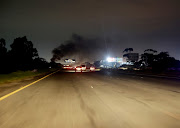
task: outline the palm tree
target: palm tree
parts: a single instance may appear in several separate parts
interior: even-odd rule
[[[129,48],[126,48],[123,52],[124,54],[124,52],[128,52]]]
[[[132,52],[133,50],[133,48],[129,48],[129,52]]]
[[[126,48],[123,52],[123,53],[126,52],[132,52],[133,50],[133,48]]]
[[[147,49],[143,52],[145,53],[148,52],[157,53],[157,51],[152,49]]]

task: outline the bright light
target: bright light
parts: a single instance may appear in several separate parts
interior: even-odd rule
[[[109,62],[116,62],[116,58],[108,57],[107,60]]]
[[[65,59],[64,61],[68,63],[75,63],[75,60],[73,59]]]
[[[81,70],[83,68],[77,67],[76,70]]]
[[[112,58],[108,57],[106,60],[109,62],[113,61],[112,60]]]
[[[90,67],[91,72],[92,71],[96,69],[94,67]]]
[[[106,60],[106,61],[111,62],[121,62],[122,64],[123,60],[124,59],[117,57],[108,57]]]

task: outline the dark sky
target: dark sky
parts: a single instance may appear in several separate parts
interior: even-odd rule
[[[48,0],[50,1],[42,0],[0,0],[0,38],[5,38],[8,45],[12,43],[14,38],[26,35],[28,39],[32,41],[39,52],[39,55],[49,60],[52,56],[51,52],[54,48],[63,43],[71,37],[72,33],[76,33],[89,38],[106,38],[108,48],[110,56],[122,56],[122,51],[127,47],[133,47],[135,52],[139,52],[141,53],[148,48],[156,49],[158,51],[169,51],[170,55],[175,57],[176,59],[180,59],[180,0]]]

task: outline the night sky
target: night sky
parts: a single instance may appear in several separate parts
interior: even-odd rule
[[[108,49],[110,56],[122,56],[122,52],[125,48],[130,47],[134,48],[134,52],[139,52],[141,53],[146,49],[152,48],[158,51],[168,51],[170,55],[180,60],[180,0],[48,0],[50,1],[42,0],[0,0],[0,37],[5,39],[7,43],[7,48],[12,43],[14,38],[18,37],[27,36],[28,39],[32,41],[39,52],[39,55],[49,61],[52,56],[51,50],[63,43],[71,37],[72,33],[76,33],[89,38],[106,38]],[[99,55],[97,59],[101,57]],[[103,46],[103,41],[101,42]]]

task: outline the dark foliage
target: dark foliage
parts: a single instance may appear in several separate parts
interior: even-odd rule
[[[5,40],[2,38],[0,40],[0,73],[5,73],[6,71],[6,69],[4,68],[7,64],[7,50],[5,46],[6,44]]]
[[[13,63],[13,65],[12,65],[15,70],[29,70],[33,69],[33,59],[37,58],[38,57],[38,53],[36,48],[33,47],[33,44],[30,40],[29,42],[25,36],[23,37],[21,39],[21,37],[14,39],[14,40],[13,44],[10,45],[11,49],[9,52],[10,63]],[[17,62],[15,63],[12,62]]]
[[[123,52],[123,53],[126,52],[132,52],[133,50],[133,48],[126,48]]]
[[[100,61],[95,61],[94,63],[95,67],[99,68],[100,66]]]
[[[147,67],[153,68],[151,69],[156,72],[161,72],[167,70],[171,68],[172,69],[176,69],[180,68],[180,62],[174,58],[169,56],[169,53],[167,52],[159,52],[161,53],[154,55],[156,54],[148,53],[145,52],[150,51],[148,50],[147,50],[146,49],[144,54],[141,55],[141,60],[138,62],[141,62],[141,64],[145,64],[146,68]],[[153,51],[155,53],[158,51],[154,50],[150,50],[152,52]]]
[[[33,68],[38,69],[44,69],[49,67],[51,65],[43,58],[38,58],[40,57],[36,58],[33,60]]]
[[[152,49],[146,49],[144,52],[144,53],[149,52],[153,53],[157,53],[157,51]]]
[[[32,42],[27,40],[26,36],[22,37],[21,37],[14,39],[14,41],[10,46],[11,48],[8,52],[5,46],[6,44],[4,39],[0,39],[0,73],[7,73],[19,70],[23,70],[23,71],[35,69],[39,69],[48,68],[49,65],[47,61],[46,63],[46,60],[42,58],[39,58],[37,49],[35,48],[34,47]]]

